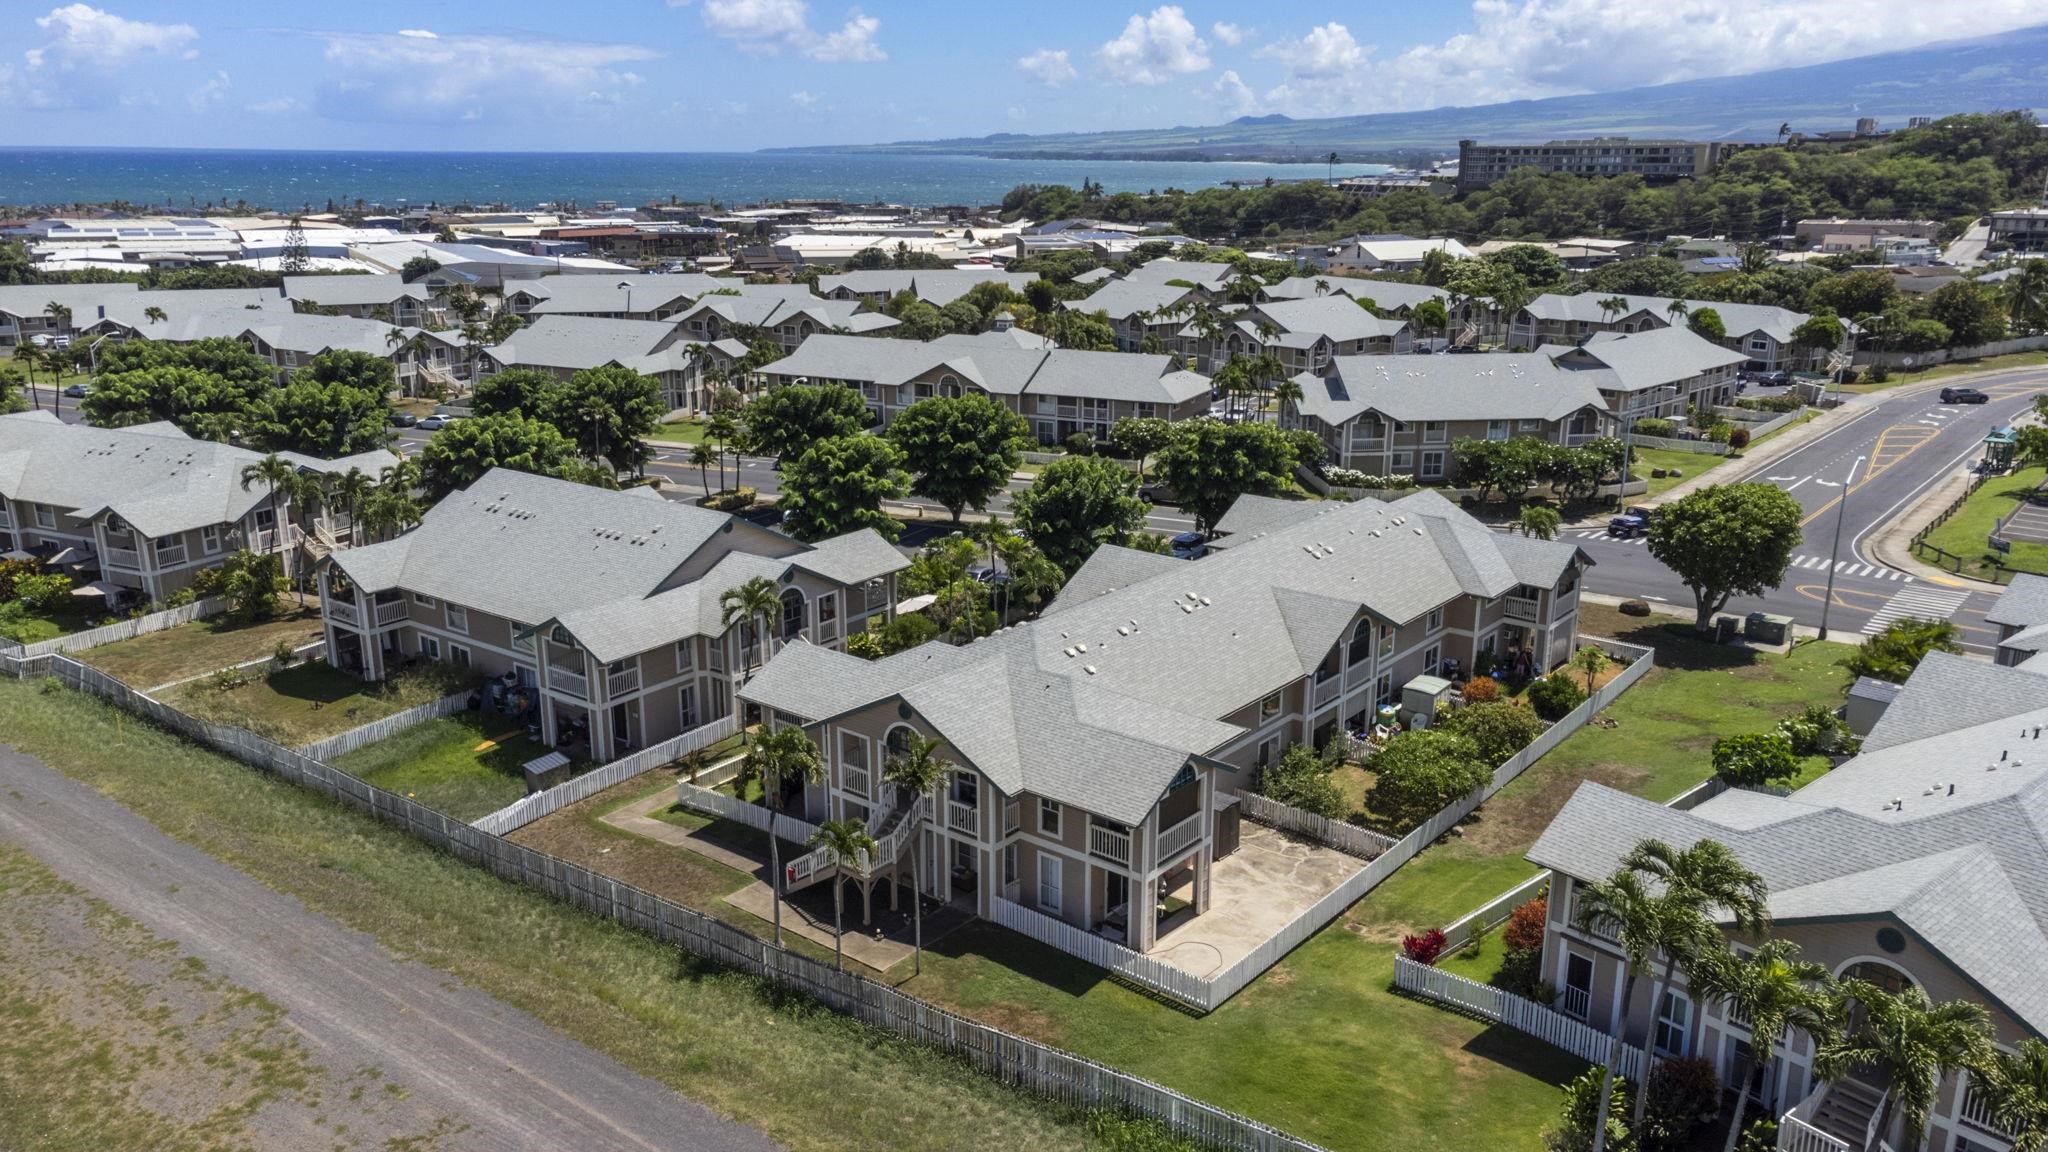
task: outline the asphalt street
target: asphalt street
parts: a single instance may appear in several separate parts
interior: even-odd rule
[[[204,852],[167,836],[132,811],[11,748],[0,746],[0,838],[18,844],[71,883],[104,900],[217,973],[277,1003],[317,1056],[333,1068],[378,1067],[425,1110],[460,1118],[468,1126],[436,1147],[490,1149],[530,1148],[765,1152],[778,1146],[755,1130],[731,1122],[436,969],[395,958],[370,936],[331,921]]]
[[[1980,457],[1984,435],[2029,410],[2034,396],[2048,389],[2048,372],[2025,368],[1968,381],[1992,398],[1984,405],[1941,405],[1938,385],[1916,385],[1877,395],[1833,428],[1784,457],[1732,478],[1776,484],[1801,504],[1804,537],[1784,585],[1765,596],[1731,600],[1725,612],[1740,615],[1759,610],[1791,616],[1801,624],[1819,625],[1824,602],[1831,632],[1862,633],[1901,615],[1945,615],[1957,621],[1967,647],[1989,652],[1997,634],[1982,621],[1997,594],[1969,581],[1918,579],[1876,562],[1866,546],[1877,530],[1905,512],[1941,480]],[[1657,599],[1689,607],[1693,597],[1676,576],[1648,554],[1641,539],[1617,540],[1598,529],[1572,529],[1562,537],[1584,547],[1597,563],[1586,581],[1589,591]],[[1828,569],[1835,569],[1833,600],[1827,600]]]

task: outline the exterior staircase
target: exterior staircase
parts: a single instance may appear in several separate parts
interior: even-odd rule
[[[1876,1145],[1876,1133],[1871,1129],[1887,1095],[1882,1091],[1852,1079],[1843,1079],[1832,1084],[1820,1102],[1810,1122],[1816,1127],[1858,1152]]]
[[[315,521],[313,530],[309,532],[299,529],[295,529],[298,541],[309,563],[317,563],[335,551],[341,550],[344,546],[324,522]]]
[[[910,847],[922,822],[926,798],[918,795],[909,804],[899,803],[871,814],[866,826],[868,832],[878,843],[878,849],[857,863],[849,863],[842,874],[866,882],[895,864]],[[834,875],[839,858],[829,847],[819,847],[785,865],[784,894],[796,892]]]

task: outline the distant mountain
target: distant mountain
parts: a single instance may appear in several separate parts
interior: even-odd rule
[[[1421,111],[1319,119],[1293,119],[1283,115],[1246,116],[1218,126],[1039,135],[1001,134],[983,137],[851,146],[776,149],[785,152],[873,152],[969,154],[1009,157],[1317,160],[1334,149],[1348,160],[1392,159],[1452,151],[1460,138],[1506,143],[1603,134],[1718,140],[1769,140],[1782,122],[1804,132],[1848,128],[1860,116],[1878,117],[1884,127],[1900,127],[1909,116],[2048,107],[2048,25],[1990,37],[1945,43],[1816,65],[1595,94]]]

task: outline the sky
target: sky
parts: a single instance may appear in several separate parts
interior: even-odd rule
[[[124,0],[56,6],[0,0],[0,145],[559,151],[739,151],[767,147],[1218,123],[1243,115],[1332,116],[1574,94],[1814,63],[2048,23],[2045,0],[1666,0],[1268,0],[1253,4],[1041,0],[1029,6],[911,0],[510,0],[254,4],[246,0]]]

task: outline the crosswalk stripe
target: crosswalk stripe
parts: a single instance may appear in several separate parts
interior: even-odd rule
[[[1970,592],[1938,589],[1922,585],[1903,589],[1892,596],[1866,624],[1863,630],[1864,634],[1875,635],[1896,620],[1912,617],[1942,619],[1951,616],[1969,598]]]

